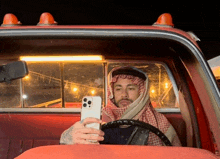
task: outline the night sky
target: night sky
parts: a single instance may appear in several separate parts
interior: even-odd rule
[[[58,25],[152,25],[157,19],[160,14],[165,13],[171,13],[175,27],[187,31],[193,31],[201,40],[199,44],[203,51],[207,59],[220,55],[220,36],[219,32],[220,22],[220,5],[207,2],[193,3],[194,4],[179,1],[174,3],[161,2],[151,3],[148,1],[132,1],[106,0],[94,0],[90,1],[86,0],[56,0],[52,1],[44,0],[33,0],[29,1],[13,0],[5,0],[0,3],[1,6],[0,11],[0,18],[3,22],[3,18],[6,13],[12,13],[16,15],[23,25],[36,25],[42,12],[50,12],[58,23]]]

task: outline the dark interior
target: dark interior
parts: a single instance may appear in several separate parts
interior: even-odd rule
[[[26,56],[49,55],[93,55],[91,54],[100,55],[98,54],[104,55],[105,58],[114,58],[116,54],[118,58],[127,58],[131,56],[130,58],[141,59],[146,56],[151,58],[162,57],[177,57],[177,55],[188,52],[187,49],[176,42],[171,40],[166,40],[158,38],[132,38],[125,37],[127,38],[118,37],[120,38],[102,38],[98,37],[94,38],[69,38],[59,37],[40,38],[32,37],[24,38],[20,37],[10,38],[5,37],[0,39],[1,44],[0,47],[0,57],[9,58],[11,59],[26,55]]]

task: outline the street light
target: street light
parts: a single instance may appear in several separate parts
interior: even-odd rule
[[[95,90],[92,90],[91,93],[93,96],[95,94]]]
[[[165,83],[165,87],[167,90],[168,86],[168,83]]]
[[[159,76],[158,74],[159,78],[158,76],[159,81],[158,86],[159,86],[158,89],[158,94],[160,97],[161,90],[160,86],[161,82],[161,64],[154,64],[158,67],[159,71]]]
[[[79,89],[75,87],[73,89],[74,93],[75,92]]]
[[[22,95],[23,100],[24,99],[27,99],[27,95],[23,94],[25,95]]]
[[[151,93],[155,93],[155,90],[153,89],[152,88]]]
[[[27,76],[24,77],[25,80],[28,80],[30,78],[28,74]]]

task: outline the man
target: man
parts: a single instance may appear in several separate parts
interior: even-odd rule
[[[108,129],[104,132],[100,130],[96,130],[91,128],[86,128],[85,125],[89,123],[95,123],[110,122],[115,120],[124,119],[128,119],[139,120],[148,123],[161,130],[168,138],[174,146],[182,146],[175,131],[171,124],[168,121],[165,116],[155,111],[150,101],[149,90],[149,83],[148,78],[145,73],[138,69],[133,67],[120,67],[114,69],[109,73],[108,82],[108,104],[103,108],[102,121],[94,118],[88,118],[81,122],[77,122],[71,127],[65,131],[61,136],[60,143],[63,144],[95,144],[99,143],[106,144],[126,144],[135,127],[133,126],[124,127],[111,129]],[[148,141],[148,145],[163,145],[162,141],[154,134],[150,131]],[[92,140],[98,142],[89,142]]]

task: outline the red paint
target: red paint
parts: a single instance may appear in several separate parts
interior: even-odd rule
[[[208,79],[202,79],[204,78],[201,73],[200,75],[200,70],[194,66],[191,62],[186,62],[185,64],[188,70],[191,77],[192,78],[187,79],[188,82],[191,87],[190,91],[193,91],[189,94],[191,94],[195,103],[195,109],[197,117],[198,120],[200,125],[199,126],[201,130],[200,133],[202,140],[202,145],[206,147],[213,152],[214,150],[213,136],[214,138],[219,150],[220,150],[220,132],[219,125],[215,111],[213,107],[213,104],[211,100],[213,95],[211,93],[207,93],[210,91],[206,83],[204,81]],[[211,134],[211,130],[212,132],[214,134]]]
[[[44,159],[73,159],[106,159],[104,158],[113,159],[142,159],[146,158],[151,159],[218,159],[218,157],[208,151],[196,148],[176,147],[154,146],[148,146],[126,145],[83,145],[80,144],[76,145],[63,145],[45,146],[29,150],[24,153],[15,159],[35,159],[39,158]]]
[[[81,102],[65,102],[65,108],[81,108],[82,104]],[[62,108],[62,104],[61,103],[57,103],[59,104],[56,104],[48,106],[48,108]]]
[[[7,113],[9,114],[0,114],[0,138],[16,138],[37,139],[59,139],[62,132],[66,129],[73,125],[75,122],[80,121],[80,113],[76,114],[69,114],[71,113],[65,114],[36,114],[38,113],[32,114],[11,114]],[[165,114],[174,126],[175,128],[182,119],[181,114]]]
[[[196,90],[190,78],[188,77],[187,81],[189,86],[190,93],[192,97],[193,102],[195,111],[196,112],[197,122],[198,122],[200,138],[201,142],[202,148],[210,151],[214,153],[215,153],[214,142],[213,144],[212,133],[211,135],[209,124],[206,116],[201,102],[198,95]]]
[[[0,151],[1,155],[6,158],[14,158],[29,149],[40,146],[51,145],[58,145],[62,132],[71,126],[76,122],[80,120],[80,114],[39,114],[24,114],[0,114]],[[185,126],[181,124],[185,123],[182,118],[181,114],[165,114],[165,115],[177,131],[178,134],[181,140],[185,138],[186,134],[184,132]]]
[[[64,130],[68,128],[76,122],[80,120],[80,114],[1,114],[0,117],[0,137],[3,138],[15,138],[36,139],[59,139],[61,134]]]

